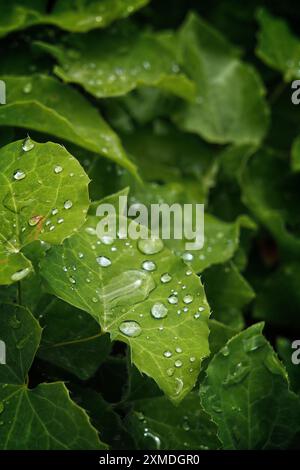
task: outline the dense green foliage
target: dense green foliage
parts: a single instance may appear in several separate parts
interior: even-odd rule
[[[0,80],[6,84],[6,104],[0,104],[0,341],[6,346],[6,359],[0,366],[0,449],[284,449],[300,447],[300,366],[292,363],[292,341],[300,338],[300,218],[299,205],[300,131],[299,108],[291,102],[290,82],[300,77],[300,36],[293,28],[293,20],[300,19],[291,0],[279,7],[276,2],[248,1],[241,10],[237,1],[197,2],[182,0],[15,0],[8,2],[0,1]],[[120,194],[136,204],[205,203],[205,247],[187,253],[184,239],[140,241],[96,236],[97,208],[100,201],[118,206]]]

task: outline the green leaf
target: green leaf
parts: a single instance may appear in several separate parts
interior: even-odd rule
[[[300,136],[299,136],[293,141],[291,151],[291,167],[293,171],[298,172],[300,171]]]
[[[266,9],[258,9],[257,17],[260,27],[258,38],[258,42],[256,50],[258,57],[270,67],[281,72],[286,82],[288,82],[294,78],[299,78],[300,44],[299,38],[295,36],[284,19],[278,18],[272,15]]]
[[[174,119],[178,126],[186,131],[196,133],[208,141],[216,143],[257,144],[261,142],[267,130],[269,118],[269,110],[264,98],[265,92],[262,81],[254,68],[240,61],[237,52],[219,32],[215,30],[194,14],[189,14],[179,33],[179,39],[181,59],[187,72],[197,85],[197,97],[193,104],[183,104],[182,108],[175,114]]]
[[[224,265],[214,266],[204,272],[202,279],[211,309],[213,318],[235,329],[242,329],[244,326],[243,309],[253,298],[255,294],[251,287],[237,269],[233,263],[228,263]]]
[[[91,314],[99,323],[104,332],[109,332],[112,340],[121,340],[131,347],[131,360],[140,370],[154,379],[162,390],[175,402],[180,401],[194,385],[200,368],[201,361],[208,353],[208,331],[207,322],[209,311],[203,288],[197,276],[187,269],[185,264],[162,245],[150,256],[137,248],[137,241],[120,238],[111,241],[99,240],[95,234],[98,218],[91,216],[77,234],[68,239],[63,246],[50,250],[41,264],[41,273],[49,285],[53,293],[67,302]],[[152,261],[154,270],[148,271],[146,261]],[[167,273],[168,282],[161,281],[161,276]],[[174,290],[178,291],[178,296],[174,295]],[[181,289],[183,281],[185,289]]]
[[[52,244],[59,244],[84,223],[89,202],[88,193],[88,178],[76,159],[71,156],[62,146],[51,143],[39,144],[28,138],[23,141],[18,141],[3,147],[0,151],[0,199],[2,203],[0,207],[1,222],[0,233],[0,284],[8,284],[25,278],[32,269],[30,262],[20,251],[23,247],[36,240],[40,240]]]
[[[75,32],[85,32],[97,28],[103,28],[120,18],[125,18],[133,13],[140,8],[147,4],[150,0],[103,0],[99,2],[98,0],[87,0],[78,2],[70,0],[60,0],[55,2],[53,10],[50,14],[46,14],[46,0],[36,1],[34,5],[27,6],[25,1],[19,1],[0,6],[0,37],[5,35],[13,31],[27,28],[34,25],[45,24],[53,25],[65,30]]]
[[[163,46],[156,35],[130,29],[113,29],[105,32],[97,31],[89,33],[82,37],[71,36],[66,44],[54,45],[41,42],[35,42],[38,46],[55,57],[59,63],[54,70],[57,76],[65,82],[79,84],[88,92],[98,98],[121,96],[141,86],[148,86],[157,87],[188,100],[193,99],[195,90],[194,85],[180,70],[175,57],[168,49]]]
[[[0,394],[1,412],[0,445],[1,449],[44,449],[101,449],[106,447],[99,440],[95,429],[91,426],[88,418],[84,411],[72,402],[64,384],[59,382],[51,384],[41,384],[34,389],[29,389],[27,385],[27,375],[40,341],[41,329],[38,323],[26,308],[22,307],[2,304],[1,308],[0,323],[1,339],[6,346],[6,364],[2,364],[0,370]]]
[[[72,143],[110,159],[123,166],[135,173],[135,167],[128,159],[118,137],[103,119],[99,113],[80,93],[55,79],[44,75],[33,75],[20,77],[6,76],[0,78],[6,82],[7,96],[7,104],[0,107],[0,126],[12,126],[25,128],[49,134]]]
[[[203,406],[217,424],[219,428],[219,436],[225,449],[279,449],[288,448],[296,433],[300,431],[299,421],[300,413],[300,405],[299,398],[289,390],[286,372],[272,348],[262,334],[263,324],[255,324],[231,339],[227,344],[213,359],[208,366],[206,379],[200,386],[200,392]]]
[[[221,446],[216,434],[218,430],[206,412],[201,408],[199,396],[193,391],[181,402],[179,406],[174,407],[165,397],[159,397],[139,400],[134,403],[134,410],[127,419],[129,429],[136,443],[138,449],[149,450],[180,450],[185,449],[200,450],[217,449]]]
[[[37,309],[40,313],[39,320],[44,329],[43,331],[42,340],[38,353],[39,357],[74,374],[82,380],[86,380],[92,377],[100,365],[106,358],[110,351],[110,343],[108,335],[102,336],[99,330],[99,326],[90,316],[79,310],[55,298],[51,299],[47,298],[48,304],[45,309]]]
[[[299,224],[300,222],[299,213],[299,175],[290,172],[288,162],[283,159],[273,152],[268,150],[262,150],[254,155],[249,161],[243,172],[241,180],[242,199],[245,204],[253,213],[256,217],[271,233],[284,253],[295,256],[300,254]]]
[[[222,221],[209,214],[205,214],[204,219],[204,245],[202,249],[186,252],[184,246],[187,241],[186,239],[180,240],[168,240],[166,243],[176,254],[182,257],[185,261],[195,272],[200,273],[212,265],[224,263],[228,261],[232,258],[238,247],[241,227],[252,229],[254,228],[253,222],[247,216],[241,216],[234,222],[230,223]]]

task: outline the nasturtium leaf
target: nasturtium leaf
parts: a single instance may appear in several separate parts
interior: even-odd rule
[[[290,171],[289,162],[285,160],[273,152],[268,150],[261,150],[250,158],[247,165],[244,169],[240,184],[241,184],[242,198],[244,203],[261,223],[270,231],[282,250],[286,253],[298,256],[300,252],[299,224],[300,220],[299,205],[299,175],[295,174]]]
[[[0,105],[0,126],[12,126],[30,129],[48,134],[72,143],[103,156],[118,163],[135,173],[135,167],[128,159],[118,137],[103,119],[99,113],[79,92],[51,77],[44,75],[33,75],[31,76],[4,76],[0,77],[6,83],[7,97],[7,105]]]
[[[285,81],[288,82],[294,78],[299,78],[300,46],[300,39],[293,33],[284,19],[278,18],[272,15],[266,9],[259,9],[257,13],[257,17],[260,27],[258,35],[258,42],[256,52],[259,58],[269,66],[282,73]]]
[[[120,18],[126,18],[140,8],[147,4],[150,0],[87,0],[79,2],[68,0],[59,0],[55,3],[51,13],[46,13],[47,2],[45,0],[31,1],[29,6],[27,1],[18,1],[0,5],[0,37],[14,31],[27,28],[34,25],[49,24],[71,32],[84,32],[98,28],[103,28]]]
[[[102,237],[98,239],[95,231],[100,218],[90,216],[84,226],[61,246],[50,250],[41,264],[41,273],[47,282],[52,293],[69,303],[91,314],[101,326],[103,332],[109,332],[112,340],[120,340],[130,345],[132,362],[144,373],[152,377],[163,391],[175,402],[179,402],[193,387],[198,375],[202,359],[208,355],[208,325],[209,307],[199,278],[185,265],[183,261],[175,256],[160,242],[155,242],[151,239],[145,240],[142,244],[133,239]],[[131,220],[132,228],[137,228],[137,224]],[[126,222],[126,218],[121,218],[122,223]]]
[[[88,92],[98,98],[121,96],[141,86],[157,87],[188,100],[193,100],[195,93],[194,83],[186,75],[182,73],[176,61],[176,56],[163,46],[154,33],[147,33],[129,29],[128,31],[123,29],[117,30],[113,29],[105,32],[95,31],[89,33],[82,37],[71,36],[66,44],[54,45],[41,42],[35,43],[55,57],[59,64],[54,70],[57,76],[65,82],[79,84]]]
[[[202,279],[212,312],[212,317],[217,320],[235,329],[242,329],[244,326],[243,309],[253,298],[255,294],[250,286],[244,278],[239,272],[233,263],[226,263],[228,264],[214,266],[204,271]]]
[[[181,108],[175,113],[174,119],[178,126],[186,131],[196,133],[208,141],[216,143],[257,144],[262,140],[267,130],[269,118],[269,110],[264,98],[265,90],[262,82],[256,70],[239,59],[237,51],[220,33],[207,24],[195,14],[189,14],[179,33],[179,38],[181,61],[190,77],[197,83],[197,96],[194,103],[183,103]]]
[[[200,393],[203,407],[210,415],[219,428],[218,435],[225,449],[281,449],[289,447],[296,434],[300,432],[300,404],[299,397],[290,391],[286,372],[270,345],[262,334],[263,324],[255,324],[229,340],[225,347],[211,360],[206,372],[207,376],[205,380],[200,386]]]
[[[217,428],[209,416],[201,407],[198,393],[192,392],[176,407],[164,397],[159,397],[139,400],[134,403],[134,409],[127,418],[128,428],[132,435],[136,443],[138,449],[157,450],[179,450],[186,449],[199,450],[218,449],[221,445],[217,435]]]
[[[64,384],[59,382],[51,384],[41,384],[34,389],[29,389],[27,375],[40,341],[41,329],[38,323],[25,307],[1,304],[0,327],[1,339],[6,346],[6,364],[2,364],[0,370],[0,394],[1,412],[0,443],[1,449],[22,449],[26,450],[33,449],[101,449],[106,447],[100,442],[96,431],[91,425],[85,412],[72,401]]]
[[[55,298],[51,299],[47,298],[49,304],[42,309],[37,308],[38,317],[41,325],[44,327],[41,344],[37,354],[41,358],[72,373],[81,379],[86,380],[93,376],[100,365],[106,358],[110,351],[110,343],[108,335],[101,335],[99,325],[91,317],[81,310],[78,310],[70,305]]]
[[[294,328],[300,327],[300,293],[299,289],[300,281],[300,269],[299,262],[292,262],[290,263],[282,264],[278,269],[271,273],[260,284],[257,288],[257,297],[254,306],[253,314],[255,318],[264,320],[275,327],[288,327],[292,324]]]
[[[52,244],[59,244],[84,223],[89,203],[88,190],[89,179],[76,159],[69,154],[62,146],[50,142],[43,144],[36,143],[28,137],[23,141],[14,142],[0,149],[0,215],[1,219],[0,236],[0,284],[8,284],[25,278],[32,269],[30,262],[20,251],[23,247],[36,240],[40,240]]]

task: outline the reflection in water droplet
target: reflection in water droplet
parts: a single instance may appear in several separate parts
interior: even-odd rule
[[[111,236],[107,235],[102,235],[104,236],[100,237],[101,242],[106,245],[110,245],[113,244],[113,243],[115,239]]]
[[[151,308],[151,314],[155,319],[159,319],[164,318],[167,316],[168,312],[168,310],[163,303],[157,302]]]
[[[182,258],[184,261],[189,262],[193,261],[194,257],[192,253],[186,252],[184,254],[183,252]]]
[[[36,216],[34,216],[30,218],[28,222],[29,226],[36,226],[43,218],[42,216],[38,215]]]
[[[147,430],[147,432],[145,429],[144,436],[146,438],[150,438],[153,442],[154,440],[155,449],[158,450],[161,448],[161,441],[159,437],[151,432]]]
[[[70,277],[69,276],[69,281],[73,284],[77,283],[76,282],[76,280],[74,278]]]
[[[163,353],[164,357],[169,358],[172,356],[172,352],[168,350]]]
[[[177,396],[182,392],[184,383],[183,384],[183,380],[179,378],[176,378],[175,380],[176,382],[176,386],[174,395]]]
[[[121,323],[119,327],[120,332],[129,337],[136,337],[140,335],[142,331],[141,326],[135,321],[125,321]]]
[[[26,173],[24,171],[20,170],[16,170],[13,175],[13,178],[18,181],[22,180],[26,177]]]
[[[32,90],[32,83],[29,82],[25,84],[23,88],[23,92],[26,94],[29,94]]]
[[[173,376],[175,371],[174,368],[170,368],[168,369],[167,370],[167,374],[169,377]]]
[[[155,254],[159,252],[163,249],[164,245],[162,240],[158,238],[151,238],[147,239],[139,239],[138,242],[138,249],[143,253],[149,255]]]
[[[52,209],[51,213],[52,215],[56,215],[58,213],[58,209],[57,208],[53,208],[55,209]]]
[[[57,221],[58,224],[62,224],[64,221],[64,219],[63,218],[59,218]]]
[[[100,256],[96,258],[97,263],[102,267],[107,267],[111,265],[112,263],[110,259],[104,256]]]
[[[184,295],[183,301],[185,304],[189,304],[193,302],[193,296],[191,295],[186,295],[185,297]]]
[[[61,173],[63,170],[64,169],[60,166],[58,165],[54,167],[54,173],[57,174]]]
[[[172,279],[171,275],[169,273],[166,273],[162,274],[162,275],[160,279],[163,284],[170,282]]]
[[[174,364],[176,366],[174,367],[180,368],[182,365],[182,361],[178,360],[176,360]]]
[[[71,200],[66,200],[64,203],[64,207],[66,210],[70,210],[68,209],[72,208],[73,204]]]
[[[85,232],[89,234],[90,235],[96,235],[97,233],[95,228],[91,227],[86,227],[85,230]]]
[[[22,145],[22,147],[23,151],[27,152],[33,149],[34,147],[34,142],[30,139],[29,135],[24,141]]]
[[[226,357],[228,356],[230,351],[229,352],[229,348],[227,345],[222,348],[224,349],[221,349],[221,351],[222,355]]]
[[[173,305],[176,305],[178,303],[178,299],[176,295],[173,294],[168,297],[168,302]]]
[[[182,353],[182,349],[180,347],[176,347],[175,351],[178,353]]]
[[[31,269],[29,268],[25,268],[23,269],[18,271],[11,275],[11,280],[14,281],[19,281],[23,279],[30,273]]]
[[[152,261],[147,260],[142,263],[142,268],[147,271],[151,271],[149,272],[156,270],[156,264]]]

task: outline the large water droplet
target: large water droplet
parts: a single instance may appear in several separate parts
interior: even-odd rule
[[[18,271],[11,275],[11,280],[14,281],[21,281],[23,279],[30,273],[31,269],[28,267]]]
[[[224,386],[228,386],[240,383],[242,381],[246,378],[250,371],[250,366],[244,364],[240,362],[235,367],[233,371],[229,373],[225,380],[224,379],[223,384]]]
[[[119,327],[120,332],[129,337],[136,337],[140,335],[142,331],[141,326],[135,321],[125,321],[121,323]]]
[[[27,152],[33,149],[34,147],[34,143],[30,138],[28,135],[27,137],[24,141],[22,145],[22,147],[23,151]]]
[[[64,203],[64,207],[66,210],[70,210],[68,209],[72,208],[73,204],[71,200],[66,200]]]
[[[111,265],[112,263],[110,259],[104,256],[100,256],[96,258],[97,263],[102,267],[107,267]]]
[[[113,244],[113,243],[115,239],[111,236],[107,235],[103,235],[100,239],[102,243],[106,245],[110,245]]]
[[[159,252],[163,249],[164,245],[162,240],[158,238],[151,238],[147,239],[139,239],[138,242],[138,249],[143,253],[149,255],[155,254]]]
[[[176,366],[174,367],[180,368],[182,365],[182,361],[180,360],[176,360],[174,364]]]
[[[170,282],[172,280],[172,276],[168,273],[164,273],[164,275],[163,273],[160,279],[163,284]]]
[[[161,447],[161,441],[159,437],[148,430],[144,432],[144,436],[145,438],[149,438],[153,441],[155,448],[155,450],[159,450]]]
[[[170,378],[171,377],[173,376],[175,371],[174,368],[168,368],[167,370],[167,374]]]
[[[151,271],[149,272],[156,270],[156,264],[152,261],[147,260],[142,263],[142,268],[147,271]]]
[[[26,177],[26,173],[23,171],[19,169],[20,170],[16,170],[13,175],[13,178],[18,181],[22,180]]]
[[[151,314],[155,319],[159,319],[164,318],[166,317],[168,313],[168,309],[167,308],[163,303],[159,302],[156,302],[151,308]]]
[[[150,292],[155,288],[155,283],[151,274],[141,270],[128,270],[110,279],[110,280],[102,289],[100,295],[103,302],[111,307],[120,306],[129,304],[131,305],[144,300],[148,297]]]

